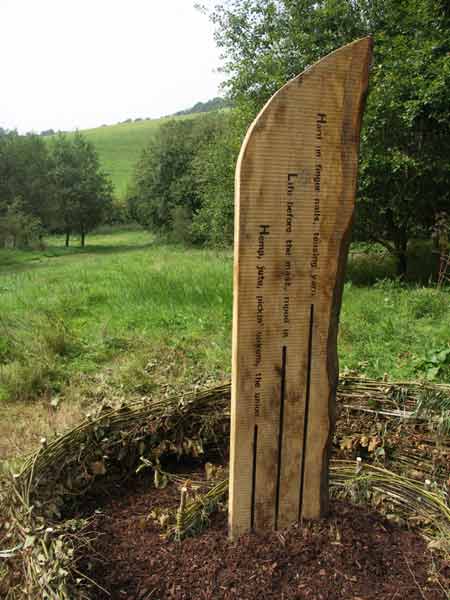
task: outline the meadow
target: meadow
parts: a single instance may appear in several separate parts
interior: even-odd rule
[[[232,253],[164,244],[144,230],[107,231],[89,236],[84,250],[74,244],[66,250],[62,237],[49,237],[45,250],[23,251],[1,250],[0,255],[0,440],[0,460],[33,449],[41,436],[71,424],[94,403],[195,388],[228,380],[230,376],[232,300]],[[351,253],[344,292],[339,339],[340,369],[374,377],[402,380],[417,379],[448,381],[450,377],[450,309],[447,290],[419,282],[419,254],[413,266],[412,281],[401,283],[392,276],[393,264],[383,253],[355,246]]]
[[[193,118],[192,117],[165,117],[158,119],[151,119],[105,126],[91,129],[82,130],[82,134],[94,145],[99,157],[102,167],[110,176],[113,184],[116,197],[120,199],[124,198],[131,176],[143,150],[155,134],[159,127],[170,119]]]

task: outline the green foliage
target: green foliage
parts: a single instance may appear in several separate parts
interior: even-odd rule
[[[35,222],[40,221],[44,227],[50,227],[54,219],[54,207],[52,201],[52,192],[49,174],[51,163],[51,157],[45,142],[38,136],[32,135],[20,136],[15,132],[9,132],[0,136],[0,216],[5,216],[10,206],[13,213],[21,212]]]
[[[0,243],[12,246],[28,246],[41,241],[44,231],[51,231],[62,229],[68,232],[80,232],[83,245],[85,234],[102,222],[106,213],[110,213],[111,220],[119,221],[124,219],[119,213],[124,210],[117,209],[115,220],[112,214],[112,187],[108,178],[100,170],[98,158],[93,145],[78,133],[68,138],[61,135],[53,139],[51,144],[44,142],[43,138],[35,135],[20,136],[15,132],[7,132],[0,136]]]
[[[383,240],[399,258],[399,274],[406,271],[406,253],[411,237],[429,236],[440,211],[448,212],[450,208],[449,182],[450,174],[448,155],[450,148],[450,109],[445,99],[450,81],[450,63],[449,44],[450,22],[443,6],[438,2],[426,0],[399,3],[383,2],[385,13],[375,17],[376,64],[372,74],[371,90],[362,141],[361,181],[357,233],[371,239]]]
[[[436,380],[445,377],[447,380],[450,373],[450,346],[443,346],[436,349],[433,349],[427,353],[425,357],[421,357],[416,363],[416,370],[418,375],[423,377],[424,374],[427,380]]]
[[[176,205],[171,211],[171,234],[170,236],[173,241],[188,244],[192,241],[192,234],[191,230],[192,218],[192,211],[188,206],[182,205]]]
[[[92,143],[85,139],[80,132],[70,138],[60,135],[54,139],[51,147],[53,160],[53,165],[51,173],[51,180],[54,187],[59,225],[68,235],[72,232],[80,233],[81,237],[81,244],[84,245],[84,235],[102,222],[107,212],[111,210],[112,202],[112,186],[107,176],[101,171],[97,155]]]
[[[191,239],[191,228],[192,216],[201,209],[201,190],[198,179],[199,165],[199,156],[201,149],[209,146],[221,129],[224,116],[219,113],[183,120],[172,120],[161,126],[142,155],[136,169],[133,183],[130,190],[129,202],[129,212],[137,222],[153,231],[168,234],[180,241],[187,241]],[[201,168],[208,168],[207,163]]]
[[[114,195],[118,201],[124,201],[134,168],[140,157],[142,152],[159,128],[168,119],[159,119],[157,120],[148,120],[132,123],[126,123],[101,127],[82,131],[83,136],[94,145],[102,168],[110,177],[114,187]],[[66,137],[71,138],[74,134],[68,133]],[[51,142],[52,138],[45,138]]]
[[[211,16],[216,26],[216,39],[225,57],[225,69],[229,77],[227,83],[232,100],[249,122],[270,96],[286,81],[323,56],[344,44],[371,33],[375,42],[375,53],[363,130],[356,234],[358,239],[381,241],[398,259],[398,274],[405,274],[408,243],[412,237],[428,236],[439,211],[450,212],[450,170],[448,159],[450,148],[450,111],[447,96],[450,85],[450,14],[447,4],[440,0],[360,0],[353,2],[345,0],[230,0],[217,5]]]
[[[28,247],[33,243],[38,243],[40,237],[42,233],[42,227],[39,219],[31,214],[27,214],[22,207],[22,202],[16,200],[7,206],[6,211],[0,218],[0,244],[6,247]]]
[[[174,114],[177,116],[193,114],[215,111],[229,107],[229,102],[225,99],[220,97],[216,97],[205,102],[198,102],[192,107],[188,109],[179,111]]]
[[[114,187],[114,195],[119,204],[125,200],[136,165],[145,149],[156,134],[159,128],[171,120],[181,120],[194,117],[184,116],[200,112],[201,107],[208,112],[222,107],[223,99],[220,104],[214,100],[204,103],[200,103],[191,109],[180,112],[178,117],[165,117],[157,119],[128,120],[122,123],[114,125],[107,125],[82,131],[83,136],[94,145],[102,168],[110,177]],[[46,137],[45,141],[50,142],[52,137]],[[75,134],[67,133],[67,137],[70,138]]]
[[[201,195],[201,205],[193,220],[193,235],[196,240],[219,247],[229,246],[233,243],[234,227],[234,174],[236,162],[242,138],[240,126],[234,113],[230,112],[223,115],[215,134],[207,143],[200,147],[194,161],[194,173]]]

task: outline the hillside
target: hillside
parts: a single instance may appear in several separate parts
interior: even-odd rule
[[[194,118],[203,113],[222,109],[227,105],[222,98],[215,98],[205,103],[198,102],[194,107],[170,116],[154,119],[129,121],[114,125],[103,126],[92,129],[82,130],[83,135],[95,145],[101,162],[104,169],[111,177],[114,185],[116,197],[121,198],[125,196],[128,184],[135,165],[141,153],[157,130],[161,125],[171,119]],[[44,136],[49,133],[43,132]]]
[[[231,103],[225,99],[221,97],[216,97],[206,102],[198,102],[192,107],[188,109],[179,111],[175,113],[176,116],[181,115],[186,115],[200,113],[229,108]]]
[[[114,185],[116,196],[120,198],[124,197],[128,183],[136,163],[141,153],[162,123],[167,122],[167,118],[148,120],[107,126],[81,131],[94,145],[98,152],[102,165],[106,172],[110,174]]]

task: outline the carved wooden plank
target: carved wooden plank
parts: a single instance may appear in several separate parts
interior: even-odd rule
[[[327,511],[329,446],[334,423],[334,403],[338,372],[336,342],[343,278],[354,206],[360,129],[372,50],[372,39],[364,38],[335,51],[289,82],[272,97],[250,127],[242,147],[236,170],[236,201],[230,490],[229,515],[230,535],[234,538],[251,529],[277,529],[303,518],[318,518]]]

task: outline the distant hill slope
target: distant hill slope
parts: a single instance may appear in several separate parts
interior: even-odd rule
[[[111,176],[115,190],[115,195],[119,198],[123,198],[136,163],[140,156],[142,151],[147,145],[159,127],[169,119],[163,118],[155,120],[145,120],[101,127],[82,131],[83,135],[94,144],[104,170]]]
[[[193,118],[200,113],[226,108],[226,102],[221,98],[215,98],[206,102],[200,102],[191,108],[183,111],[179,111],[176,115],[155,119],[145,119],[128,120],[120,124],[104,126],[92,129],[82,130],[83,135],[93,143],[98,153],[103,168],[111,176],[114,186],[116,198],[121,198],[125,196],[130,179],[137,161],[152,137],[161,125],[171,119],[186,118]],[[41,134],[50,137],[53,132],[50,130]]]
[[[194,114],[229,108],[230,106],[229,102],[225,99],[221,97],[216,97],[206,102],[198,102],[192,107],[188,109],[176,112],[175,116]]]

